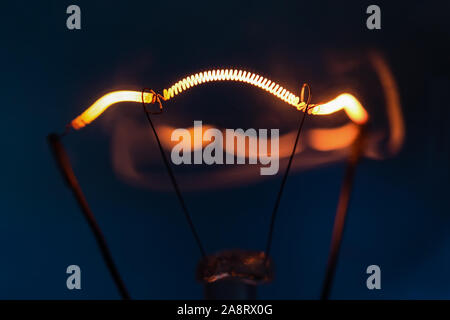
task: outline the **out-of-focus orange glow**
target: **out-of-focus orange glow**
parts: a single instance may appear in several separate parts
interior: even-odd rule
[[[353,123],[349,123],[338,128],[333,128],[311,129],[308,134],[309,145],[313,148],[319,151],[329,151],[344,148],[350,146],[357,136],[359,132],[359,126]]]
[[[212,70],[192,75],[181,80],[163,91],[164,100],[168,100],[174,97],[178,94],[196,85],[213,81],[236,81],[251,84],[264,90],[301,111],[305,111],[306,105],[300,98],[276,83],[256,74],[240,70],[222,69],[220,70]],[[99,99],[85,111],[71,122],[71,126],[75,129],[79,129],[90,123],[105,111],[110,105],[120,102],[142,102],[142,91],[115,91],[105,95]],[[344,109],[352,121],[359,124],[365,123],[368,119],[368,115],[366,111],[359,101],[352,95],[348,93],[343,93],[336,98],[328,102],[321,104],[310,104],[309,113],[315,115],[328,115]],[[144,92],[144,103],[151,103],[154,94],[148,92]]]
[[[164,147],[170,150],[177,144],[180,142],[174,141],[171,139],[173,131],[177,129],[177,128],[169,126],[162,125],[158,126],[159,138]],[[203,132],[214,127],[206,124],[202,124],[202,132],[200,132],[202,138],[201,143],[197,143],[194,141],[195,131],[195,127],[191,127],[184,129],[188,131],[191,138],[190,145],[183,148],[186,150],[190,150],[194,151],[204,147],[211,142],[203,140]]]
[[[389,67],[381,55],[376,52],[372,52],[370,55],[370,59],[379,78],[384,91],[389,124],[391,134],[388,143],[388,147],[391,154],[397,153],[402,145],[405,137],[405,127],[403,122],[403,118],[399,93],[395,79]],[[382,155],[377,155],[377,157],[382,157]]]
[[[247,136],[248,141],[245,145],[244,153],[233,144],[233,149],[228,149],[226,143],[224,143],[223,148],[224,151],[242,158],[253,158],[257,159],[261,156],[258,150],[256,153],[249,150],[249,143],[259,144],[261,143],[269,146],[268,149],[271,150],[270,146],[271,140],[266,138],[261,137],[257,138],[252,136]],[[295,141],[296,133],[295,131],[279,136],[279,147],[278,154],[271,154],[272,156],[276,156],[280,158],[287,158],[292,152],[292,141]],[[157,127],[157,129],[160,140],[165,149],[170,150],[177,144],[181,142],[171,140],[172,133],[176,128],[171,126],[161,125]],[[201,144],[196,144],[194,140],[194,127],[185,128],[189,133],[191,137],[190,145],[184,147],[185,151],[189,149],[193,151],[202,148],[212,142],[208,140],[204,140],[203,135],[206,130],[215,128],[213,126],[202,123],[202,130],[201,134],[202,138]],[[303,144],[299,144],[296,149],[296,154],[300,153],[304,148]],[[226,136],[225,129],[219,129],[225,137]],[[235,132],[235,136],[241,136],[240,132]]]
[[[104,95],[96,101],[86,110],[82,114],[76,118],[71,122],[71,126],[75,129],[79,129],[90,123],[94,120],[113,104],[121,102],[142,102],[142,97],[145,103],[150,103],[153,98],[153,94],[148,92],[144,92],[143,97],[141,92],[135,91],[115,91]]]

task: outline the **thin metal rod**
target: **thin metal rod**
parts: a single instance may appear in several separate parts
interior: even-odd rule
[[[353,186],[356,169],[362,153],[364,146],[365,128],[361,127],[357,138],[353,144],[351,153],[349,158],[347,164],[339,197],[334,223],[329,254],[328,259],[325,277],[322,289],[321,296],[321,300],[328,300],[329,298],[333,282],[338,261],[339,254],[348,210]]]
[[[279,191],[278,192],[274,207],[272,212],[270,225],[266,248],[265,253],[265,262],[267,262],[270,253],[272,242],[275,223],[276,218],[279,206],[283,192],[284,188],[291,166],[295,153],[299,139],[306,116],[308,112],[308,108],[309,102],[311,98],[311,94],[309,86],[305,83],[302,88],[302,99],[304,95],[304,91],[305,87],[308,87],[308,101],[305,107],[304,114],[299,116],[299,124],[297,133],[294,145],[289,159],[288,164],[283,176]]]
[[[156,131],[150,116],[144,105],[144,111],[151,127],[155,137],[161,154],[165,165],[170,177],[170,179],[174,188],[183,211],[186,219],[200,251],[202,256],[202,257],[206,257],[206,253],[203,246],[199,236],[196,230],[184,200],[172,169],[170,165],[166,155],[161,144],[159,137]]]
[[[74,173],[68,156],[60,140],[60,135],[56,134],[50,134],[48,137],[48,141],[59,168],[68,186],[74,195],[75,198],[94,235],[95,239],[100,250],[104,261],[118,289],[122,299],[129,301],[130,297],[123,281],[114,262],[104,236],[97,222],[93,213],[90,208]]]

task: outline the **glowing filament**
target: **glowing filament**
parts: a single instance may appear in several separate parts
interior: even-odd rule
[[[179,81],[170,87],[170,88],[163,91],[164,98],[167,100],[194,86],[213,81],[234,81],[247,83],[260,88],[274,95],[285,102],[293,106],[298,107],[299,105],[299,97],[290,92],[274,82],[256,74],[241,70],[221,69],[219,70],[211,70],[195,74],[187,77]]]
[[[90,123],[94,120],[113,104],[120,102],[142,102],[142,92],[134,91],[114,91],[103,96],[96,101],[87,109],[79,116],[71,122],[71,126],[75,129],[79,129]],[[144,92],[143,98],[145,103],[151,103],[154,94],[148,92]]]
[[[221,69],[219,70],[211,70],[195,74],[187,77],[177,82],[168,89],[163,89],[163,96],[164,100],[168,100],[183,92],[195,86],[209,82],[216,81],[234,81],[246,83],[262,89],[301,111],[304,111],[306,106],[304,102],[300,102],[300,98],[273,81],[253,73],[241,70],[231,69]],[[320,104],[309,104],[308,113],[315,115],[328,115],[336,112],[340,110],[344,110],[351,120],[358,124],[364,124],[368,119],[368,115],[366,111],[357,99],[352,95],[348,93],[343,93],[336,98],[326,103]],[[110,105],[120,102],[142,102],[142,91],[114,91],[103,96],[96,101],[79,116],[71,122],[71,126],[75,129],[79,129],[90,123],[105,111]],[[152,103],[153,94],[145,91],[143,97],[145,103]]]
[[[368,116],[367,112],[363,107],[359,101],[352,95],[348,93],[343,93],[336,98],[326,103],[314,105],[312,107],[310,110],[311,114],[320,115],[326,115],[334,113],[340,110],[344,109],[350,119],[354,122],[358,124],[363,124],[368,120]]]

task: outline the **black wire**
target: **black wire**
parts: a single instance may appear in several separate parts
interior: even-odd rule
[[[62,136],[57,134],[50,134],[48,137],[48,141],[58,166],[67,184],[74,195],[88,224],[92,231],[105,263],[118,289],[122,299],[129,300],[130,296],[115,264],[105,238],[86,199],[74,173],[67,154],[60,140]]]
[[[143,108],[149,123],[151,127],[155,137],[161,154],[165,165],[170,177],[172,184],[174,188],[183,211],[192,233],[200,250],[203,257],[206,257],[206,253],[193,223],[190,215],[176,180],[172,169],[167,158],[165,153],[163,149],[159,138],[152,121],[148,112],[143,101]]]
[[[330,295],[336,271],[342,239],[344,231],[352,193],[357,166],[364,148],[365,128],[361,127],[358,136],[353,144],[351,154],[348,160],[342,184],[335,216],[330,247],[325,276],[321,294],[321,300],[328,300]]]
[[[265,262],[267,262],[270,253],[273,236],[274,227],[277,213],[283,192],[285,185],[291,166],[295,153],[298,142],[303,125],[308,111],[308,106],[310,101],[311,95],[311,91],[308,85],[308,90],[309,92],[308,96],[308,100],[306,104],[303,116],[300,116],[298,129],[295,141],[292,152],[289,159],[287,167],[284,173],[278,194],[275,203],[271,217],[270,227],[269,228],[269,232],[265,254]],[[303,96],[304,89],[307,85],[305,83],[302,88],[302,98]]]

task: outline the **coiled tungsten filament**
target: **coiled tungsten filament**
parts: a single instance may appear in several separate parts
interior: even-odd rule
[[[234,81],[247,83],[260,88],[274,95],[285,102],[295,107],[299,107],[299,97],[295,95],[278,84],[268,79],[257,74],[241,70],[231,69],[219,69],[215,70],[211,70],[198,73],[192,75],[184,78],[173,85],[170,88],[163,91],[163,95],[166,100],[168,100],[192,87],[209,82],[216,81]]]
[[[305,111],[306,105],[298,96],[292,93],[275,82],[254,73],[235,69],[216,69],[202,72],[186,77],[172,85],[169,89],[164,89],[161,98],[165,100],[169,100],[181,93],[195,86],[209,82],[222,81],[233,81],[245,83],[255,86],[262,89],[301,111]],[[139,91],[114,91],[103,96],[96,101],[87,109],[70,123],[70,127],[78,130],[89,124],[113,104],[121,102],[138,102],[151,103],[154,101],[152,93]],[[315,115],[328,115],[336,112],[340,110],[344,110],[350,119],[355,123],[362,124],[368,120],[368,115],[366,111],[359,101],[352,95],[348,93],[343,93],[333,100],[320,104],[309,104],[308,113]]]

